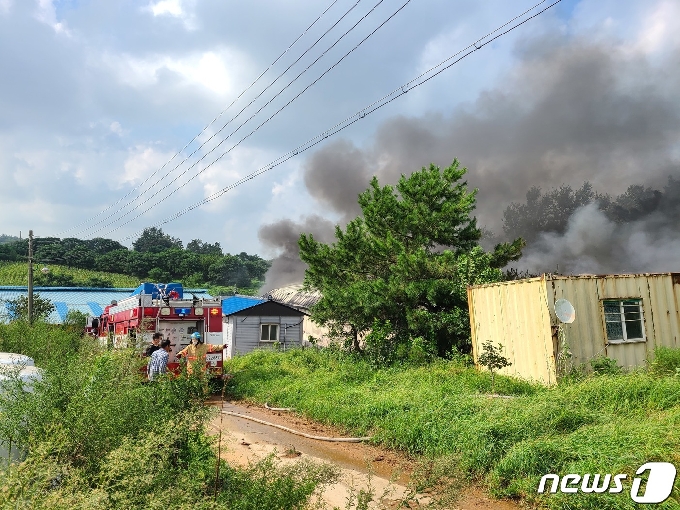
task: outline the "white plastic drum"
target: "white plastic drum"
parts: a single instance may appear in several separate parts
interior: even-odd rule
[[[7,353],[0,353],[0,359],[2,359],[2,363],[0,363],[0,391],[2,391],[1,382],[15,378],[22,382],[23,391],[32,392],[35,383],[42,380],[42,371],[33,365],[33,360],[29,357],[17,354]],[[0,463],[4,464],[21,460],[26,457],[27,452],[19,449],[5,441],[0,442]],[[6,360],[13,361],[20,361],[13,363],[7,362]],[[23,364],[28,360],[31,365]]]
[[[0,365],[19,365],[28,366],[35,366],[34,360],[28,356],[20,354],[4,352],[0,352]]]

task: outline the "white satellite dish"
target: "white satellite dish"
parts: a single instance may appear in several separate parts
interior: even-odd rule
[[[563,323],[570,323],[574,322],[575,318],[575,310],[572,304],[568,300],[564,299],[559,299],[555,301],[554,307],[557,318]]]

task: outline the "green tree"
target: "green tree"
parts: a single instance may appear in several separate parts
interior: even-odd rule
[[[223,255],[222,249],[219,242],[213,243],[215,244],[205,243],[199,239],[195,239],[187,244],[186,250],[197,254],[210,255]]]
[[[183,249],[182,241],[178,238],[174,238],[167,234],[163,233],[162,229],[155,227],[149,227],[144,229],[139,238],[133,242],[133,247],[134,251],[156,253],[172,248]]]
[[[118,242],[113,240],[98,237],[90,240],[85,241],[87,247],[97,255],[103,255],[103,254],[118,250],[126,250],[125,246]]]
[[[0,244],[4,244],[11,243],[17,241],[19,241],[19,238],[15,236],[4,234],[0,234]]]
[[[250,287],[250,278],[245,265],[239,257],[228,254],[209,266],[208,275],[209,281],[212,285],[225,286]]]
[[[237,255],[243,262],[251,279],[264,280],[266,272],[268,271],[271,265],[271,262],[263,259],[257,255],[250,255],[244,252],[242,252]]]
[[[5,302],[8,315],[11,321],[16,320],[28,321],[28,296],[20,296],[16,298]],[[33,321],[45,321],[51,313],[56,309],[50,300],[42,298],[39,294],[34,293],[33,298]]]
[[[63,323],[65,326],[69,326],[76,330],[84,330],[86,325],[88,316],[84,312],[77,310],[68,310],[67,314]]]
[[[492,392],[495,391],[495,371],[512,365],[507,357],[503,356],[503,346],[499,343],[497,347],[489,340],[488,340],[483,343],[483,351],[478,358],[479,364],[486,367],[491,372],[492,386]]]
[[[130,270],[132,265],[131,261],[135,253],[124,248],[122,249],[116,250],[100,255],[95,258],[94,268],[97,270],[111,273],[128,274],[133,274]]]
[[[433,165],[400,179],[396,186],[380,186],[375,176],[359,200],[363,215],[349,222],[345,230],[336,226],[336,242],[330,245],[319,243],[310,235],[301,235],[299,242],[301,259],[309,265],[305,275],[305,286],[322,291],[323,298],[312,308],[312,319],[328,327],[331,335],[343,339],[354,351],[361,348],[360,338],[370,330],[380,331],[367,337],[367,348],[385,362],[407,356],[416,338],[419,349],[442,356],[454,349],[469,350],[470,342],[467,300],[467,285],[502,280],[500,268],[521,256],[522,240],[498,245],[492,253],[485,253],[477,244],[482,234],[471,214],[475,206],[476,189],[470,192],[462,178],[467,171],[455,161],[443,170]]]

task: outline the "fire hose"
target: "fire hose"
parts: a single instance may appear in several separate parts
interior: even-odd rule
[[[356,443],[371,440],[373,437],[337,438],[311,435],[280,425],[263,420],[247,415],[223,410],[222,413],[228,415],[250,420],[262,424],[280,429],[296,435],[316,440],[334,442],[352,442]],[[277,410],[275,409],[268,408],[272,410]]]
[[[265,408],[269,410],[276,411],[294,411],[294,409],[292,408],[278,408],[270,407],[265,401]]]

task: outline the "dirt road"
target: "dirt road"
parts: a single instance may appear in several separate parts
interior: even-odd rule
[[[295,462],[301,458],[334,464],[341,469],[340,481],[323,492],[322,501],[328,508],[355,508],[357,490],[371,491],[374,500],[370,508],[397,508],[402,501],[410,499],[409,508],[423,508],[428,506],[430,499],[426,494],[411,494],[408,488],[413,462],[404,456],[364,443],[344,443],[313,440],[249,420],[229,415],[221,414],[212,420],[211,427],[216,434],[222,429],[222,457],[233,465],[246,465],[251,461],[257,461],[274,452],[282,462]],[[269,410],[259,406],[253,406],[240,402],[224,402],[223,409],[229,411],[250,416],[316,436],[339,437],[346,436],[340,431],[305,419],[294,413]],[[463,510],[516,510],[520,507],[511,502],[492,500],[478,490],[467,490],[452,508]],[[220,401],[211,401],[211,405],[220,406]]]

